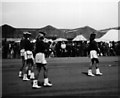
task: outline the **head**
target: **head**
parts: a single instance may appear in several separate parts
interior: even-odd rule
[[[90,35],[90,41],[93,41],[95,39],[96,35],[97,34],[93,33]]]
[[[45,36],[45,33],[40,31],[38,35],[37,39],[43,40]]]
[[[27,32],[23,32],[24,39],[25,37],[26,39],[30,37],[31,35],[31,33]]]

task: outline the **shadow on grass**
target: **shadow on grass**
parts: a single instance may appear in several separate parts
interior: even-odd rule
[[[82,74],[86,75],[87,76],[88,76],[88,72],[82,72]]]

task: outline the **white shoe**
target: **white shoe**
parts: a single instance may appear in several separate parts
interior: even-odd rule
[[[96,75],[103,75],[103,73],[96,73]]]
[[[31,79],[25,78],[23,78],[23,81],[29,81]]]
[[[30,79],[35,79],[33,71],[30,76]]]
[[[41,88],[41,86],[35,85],[33,85],[32,88]]]
[[[92,70],[88,70],[88,76],[93,76],[91,77],[95,76],[92,72]]]
[[[45,86],[51,87],[53,85],[50,83],[44,83],[44,87]]]
[[[96,70],[96,75],[103,75],[100,71],[100,69],[98,67]]]
[[[30,77],[31,73],[31,70],[28,70],[28,74]]]
[[[38,86],[38,80],[33,80],[33,84],[32,88],[41,88],[41,86]]]
[[[19,71],[19,77],[22,77],[22,71]]]
[[[44,80],[44,84],[42,85],[50,87],[52,86],[51,82],[50,84],[48,78],[45,78]]]
[[[24,74],[23,77],[23,81],[26,81],[31,80],[27,78],[27,74]]]
[[[88,76],[96,76],[94,74],[90,73],[88,73]]]

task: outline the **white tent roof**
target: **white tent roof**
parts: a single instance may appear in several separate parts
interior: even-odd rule
[[[20,42],[21,38],[7,38],[7,42],[8,41]]]
[[[103,42],[108,41],[119,41],[118,36],[118,30],[109,30],[107,33],[100,38],[95,40],[98,41],[105,41]]]
[[[52,41],[54,40],[50,39],[45,38],[45,42],[54,42]]]
[[[86,41],[87,40],[83,35],[79,35],[77,36],[72,40],[75,41]]]
[[[97,42],[102,42],[100,41],[105,42],[109,42],[110,40],[103,39],[97,38],[94,40]]]
[[[67,41],[67,39],[63,38],[56,38],[58,39],[54,40],[55,42],[62,41]]]
[[[47,42],[54,42],[52,41],[54,40],[50,39],[45,38],[44,41]],[[30,41],[34,43],[36,42],[36,39],[34,39],[32,40]]]

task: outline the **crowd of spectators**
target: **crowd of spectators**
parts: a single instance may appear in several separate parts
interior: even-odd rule
[[[88,56],[88,42],[86,41],[61,41],[57,42],[48,42],[48,44],[49,48],[46,51],[46,57],[84,57]],[[4,40],[2,42],[2,58],[11,58],[9,59],[16,58],[20,58],[20,43],[12,41],[8,41]],[[120,41],[116,42],[113,41],[108,43],[106,42],[98,42],[99,52],[99,56],[119,56],[120,54]],[[33,48],[34,49],[34,43],[33,44],[32,42]],[[33,51],[35,50],[32,51],[35,52]]]

